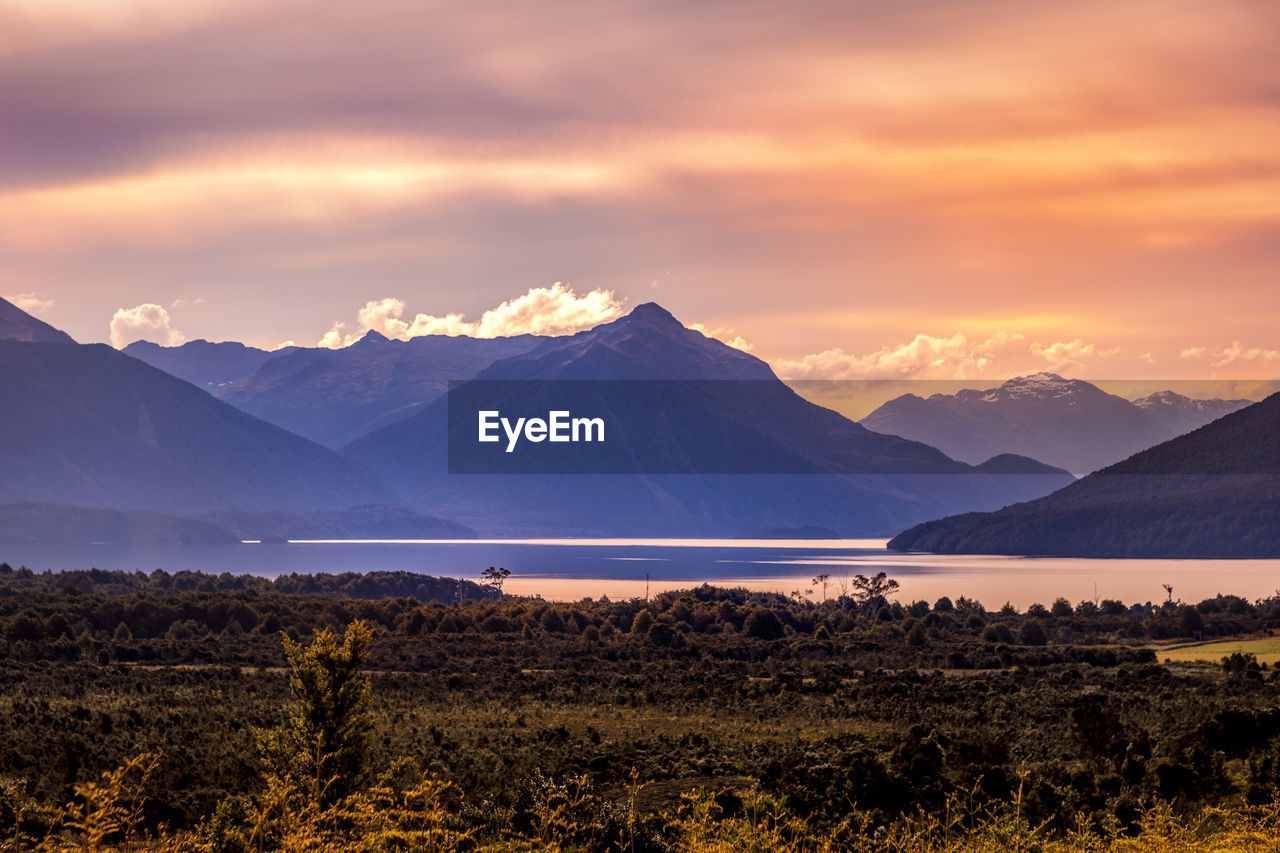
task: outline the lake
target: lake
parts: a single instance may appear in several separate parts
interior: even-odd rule
[[[708,540],[528,539],[520,540],[362,540],[255,543],[208,547],[87,545],[0,545],[0,559],[35,570],[54,569],[193,570],[273,577],[290,573],[396,570],[475,579],[491,564],[511,570],[507,592],[568,601],[589,597],[628,598],[707,583],[786,593],[812,590],[816,601],[823,591],[812,579],[821,574],[830,575],[825,594],[836,597],[854,575],[884,571],[902,585],[896,597],[902,601],[966,595],[993,609],[1008,601],[1020,608],[1062,596],[1072,601],[1115,598],[1127,603],[1165,600],[1164,583],[1173,585],[1175,598],[1193,602],[1219,593],[1268,598],[1280,587],[1280,560],[1126,559],[1041,558],[904,554],[884,550],[884,540]]]

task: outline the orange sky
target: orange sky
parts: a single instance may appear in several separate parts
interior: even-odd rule
[[[685,3],[269,2],[169,3],[156,0],[0,0],[0,291],[84,341],[208,337],[260,344],[341,342],[364,328],[511,332],[542,311],[542,328],[571,329],[652,299],[799,378],[1000,377],[1042,368],[1085,377],[1277,377],[1280,362],[1280,5],[1194,2]]]

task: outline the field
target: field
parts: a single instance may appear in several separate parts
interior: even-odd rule
[[[1254,841],[1274,837],[1280,764],[1280,680],[1246,654],[1214,666],[1164,667],[1151,646],[1201,635],[1259,637],[1280,626],[1280,603],[1221,597],[1194,604],[1139,605],[1085,602],[989,611],[969,599],[894,603],[884,579],[866,579],[859,596],[825,602],[708,587],[625,601],[548,602],[401,578],[294,578],[277,585],[222,576],[86,574],[61,577],[0,570],[0,837],[15,837],[5,850],[85,846],[93,813],[111,817],[93,849],[163,840],[185,849],[762,850],[1121,850],[1267,849]],[[371,638],[344,666],[352,685],[367,683],[366,711],[346,764],[319,787],[321,750],[301,749],[308,721],[327,717],[301,709],[331,700],[308,695],[296,655],[366,624]],[[344,794],[327,803],[323,792],[341,780]]]
[[[1156,652],[1159,660],[1177,663],[1186,663],[1199,662],[1220,664],[1223,658],[1234,654],[1253,655],[1259,663],[1274,666],[1280,663],[1280,637],[1272,636],[1265,636],[1182,645],[1156,646]]]

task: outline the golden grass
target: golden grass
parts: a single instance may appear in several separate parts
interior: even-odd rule
[[[1159,660],[1178,663],[1203,662],[1216,664],[1221,662],[1222,658],[1237,653],[1255,655],[1259,663],[1267,663],[1270,667],[1280,662],[1280,637],[1257,637],[1204,643],[1171,647],[1162,647],[1155,649]]]

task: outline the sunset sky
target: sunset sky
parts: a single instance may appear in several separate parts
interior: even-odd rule
[[[998,377],[1045,368],[1083,377],[1278,377],[1280,366],[1280,4],[1232,2],[797,2],[302,2],[261,0],[0,0],[0,293],[82,341],[234,339],[261,346],[341,344],[371,327],[393,334],[575,331],[651,300],[800,378]]]

